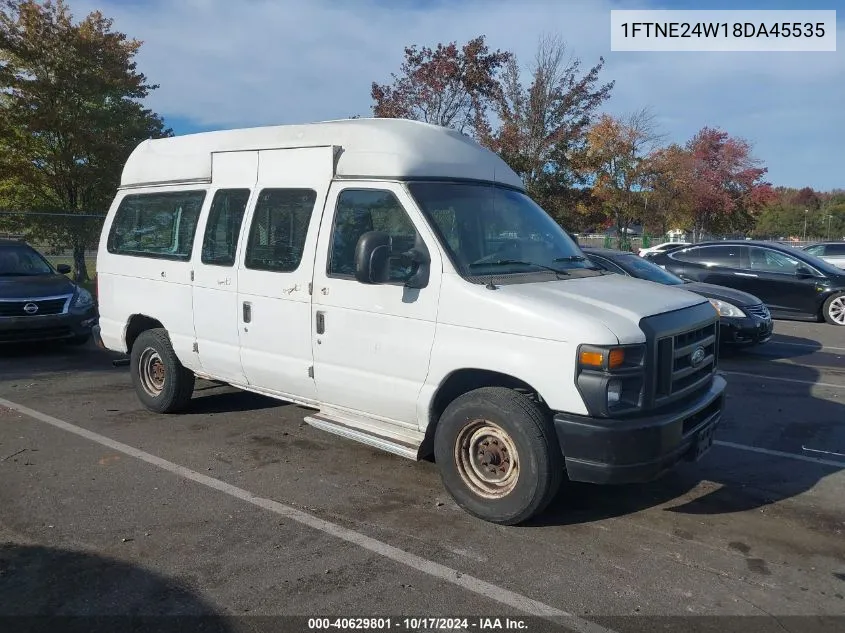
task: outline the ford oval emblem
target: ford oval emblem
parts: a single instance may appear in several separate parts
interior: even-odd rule
[[[24,305],[23,310],[26,314],[31,315],[32,315],[38,312],[38,306],[34,303],[28,303]]]
[[[691,360],[690,360],[692,367],[698,367],[704,360],[706,356],[706,350],[702,347],[697,347],[691,355]]]

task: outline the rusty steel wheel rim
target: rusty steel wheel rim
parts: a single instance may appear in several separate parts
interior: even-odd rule
[[[474,494],[486,498],[500,498],[510,493],[517,484],[519,473],[519,461],[515,444],[509,434],[497,425],[487,420],[472,420],[460,431],[455,444],[454,459],[461,478]]]
[[[138,366],[140,382],[142,387],[147,394],[153,397],[158,397],[164,388],[166,377],[166,368],[159,354],[155,349],[148,347],[141,354],[139,358]]]

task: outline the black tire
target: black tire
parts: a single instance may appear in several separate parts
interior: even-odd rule
[[[131,350],[130,371],[132,382],[139,399],[148,410],[158,413],[174,413],[184,410],[190,402],[194,389],[195,375],[181,364],[172,347],[166,329],[157,328],[144,331],[136,339]]]
[[[822,317],[829,324],[841,326],[845,326],[845,314],[839,310],[845,310],[845,293],[837,293],[830,296],[824,303],[822,309]]]
[[[434,453],[444,486],[459,506],[472,515],[489,522],[506,525],[515,525],[526,521],[544,510],[557,493],[564,476],[564,461],[551,420],[530,398],[507,388],[485,387],[467,393],[457,398],[446,407],[435,430]],[[503,482],[492,483],[483,479],[479,472],[484,471],[484,477],[489,477],[491,468],[505,469]],[[486,447],[473,438],[484,436],[484,428],[492,430],[492,435],[485,436],[492,443]],[[504,460],[516,450],[516,477],[509,479],[514,459]],[[510,442],[512,451],[501,450]],[[500,431],[504,432],[507,440],[502,439]]]

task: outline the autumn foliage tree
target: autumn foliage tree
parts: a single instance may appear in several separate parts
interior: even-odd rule
[[[499,70],[510,58],[512,54],[500,50],[490,51],[482,34],[459,47],[457,43],[439,44],[433,49],[414,45],[405,48],[404,59],[398,75],[394,73],[390,84],[371,83],[371,96],[374,101],[373,113],[376,117],[413,119],[452,128],[477,136],[489,132],[488,114],[491,105],[500,98]]]
[[[502,77],[501,97],[495,106],[500,126],[480,141],[498,154],[522,177],[529,193],[561,220],[563,215],[561,207],[570,208],[578,203],[574,186],[581,183],[580,173],[574,166],[574,156],[584,149],[587,131],[597,116],[599,107],[609,98],[614,82],[600,83],[599,76],[604,64],[603,59],[582,74],[581,61],[570,55],[565,42],[553,35],[540,38],[533,62],[528,70],[529,81],[524,85],[518,60],[511,56]]]
[[[170,135],[161,118],[140,104],[157,86],[148,84],[145,76],[137,71],[134,59],[142,43],[112,29],[112,21],[95,11],[76,23],[63,0],[39,2],[32,0],[0,0],[0,178],[4,203],[33,209],[71,214],[68,219],[39,226],[49,237],[73,246],[75,279],[88,280],[84,251],[96,238],[97,224],[73,221],[75,216],[104,212],[115,190],[123,163],[135,146],[146,138]]]
[[[587,145],[583,155],[581,168],[592,176],[592,193],[604,206],[616,229],[617,237],[617,246],[621,248],[630,226],[643,212],[644,190],[649,182],[652,152],[659,137],[656,131],[653,115],[647,110],[641,110],[624,117],[614,117],[605,113],[586,133]]]

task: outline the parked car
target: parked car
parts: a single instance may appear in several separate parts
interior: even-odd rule
[[[188,407],[197,375],[316,409],[305,418],[314,427],[412,459],[434,455],[445,489],[469,513],[495,523],[518,524],[544,509],[564,479],[603,484],[654,480],[686,458],[694,460],[709,449],[722,414],[726,381],[717,370],[718,316],[705,298],[682,290],[598,271],[556,221],[526,194],[522,179],[498,156],[457,131],[414,121],[382,118],[220,131],[144,141],[130,154],[102,229],[97,261],[102,345],[130,355],[130,376],[141,403],[152,412],[178,412]]]
[[[674,248],[690,244],[689,242],[676,242],[666,242],[649,247],[639,249],[638,254],[642,257],[646,257],[655,254],[662,253]]]
[[[728,287],[684,280],[650,261],[630,253],[610,249],[584,248],[582,249],[591,261],[604,270],[666,285],[678,286],[707,298],[720,315],[720,340],[722,344],[740,347],[752,346],[766,342],[772,337],[773,325],[771,315],[765,304],[756,296]]]
[[[820,258],[837,267],[845,269],[845,240],[838,242],[824,242],[806,246],[803,250],[810,254]]]
[[[73,282],[65,275],[71,271],[68,265],[53,266],[41,253],[23,241],[13,240],[0,240],[0,343],[17,343],[52,340],[61,341],[73,344],[83,344],[91,338],[93,327],[97,320],[96,302],[90,292]]]
[[[769,308],[774,318],[813,321],[824,320],[834,325],[845,326],[845,271],[799,248],[793,248],[770,242],[746,241],[717,241],[700,243],[655,256],[650,260],[684,279],[731,287],[759,296]]]

